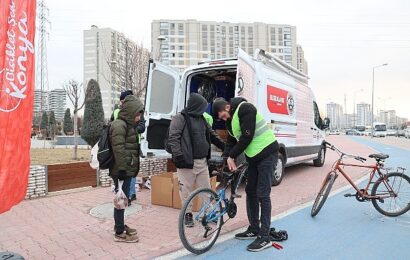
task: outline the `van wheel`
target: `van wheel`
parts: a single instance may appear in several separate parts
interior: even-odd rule
[[[313,161],[314,166],[318,167],[322,167],[324,165],[325,159],[326,150],[325,147],[322,146],[318,154],[318,158],[314,160]]]
[[[282,154],[280,153],[279,152],[277,164],[274,173],[273,171],[272,182],[272,186],[276,186],[280,184],[283,178],[285,165],[284,160],[284,158]]]

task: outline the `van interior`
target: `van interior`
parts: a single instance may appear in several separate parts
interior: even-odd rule
[[[213,69],[196,73],[190,76],[187,81],[189,93],[199,93],[206,99],[208,103],[208,107],[206,112],[212,115],[212,103],[216,98],[221,97],[228,101],[235,96],[235,92],[236,72],[236,68],[229,69],[221,69],[217,70]],[[225,123],[218,120],[214,120],[213,128],[217,130],[225,129]]]

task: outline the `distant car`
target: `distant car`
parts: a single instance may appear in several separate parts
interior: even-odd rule
[[[396,135],[398,137],[404,137],[405,135],[405,130],[403,129],[399,129],[401,130],[397,130]]]
[[[345,133],[347,135],[355,135],[355,130],[351,129],[347,129]]]
[[[410,138],[410,127],[408,127],[404,130],[405,132],[405,136],[404,134],[405,138]]]
[[[329,133],[329,135],[340,135],[340,131],[338,130],[331,130]]]
[[[389,129],[388,131],[387,129],[387,136],[395,136],[397,132],[397,131],[393,129]]]

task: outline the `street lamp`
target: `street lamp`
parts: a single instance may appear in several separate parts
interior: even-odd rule
[[[375,66],[372,68],[373,72],[372,89],[372,106],[371,123],[371,127],[372,131],[371,134],[372,132],[371,138],[373,138],[374,130],[373,124],[374,122],[374,79],[375,69],[383,66],[387,66],[389,64],[385,63],[381,65]]]
[[[356,94],[360,92],[364,91],[364,89],[361,89],[357,91],[354,94],[354,104],[353,119],[353,128],[355,128],[357,123],[356,108]],[[355,122],[356,120],[356,124]]]

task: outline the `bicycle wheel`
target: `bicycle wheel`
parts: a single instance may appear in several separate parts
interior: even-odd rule
[[[312,207],[311,214],[312,217],[316,216],[319,212],[323,206],[331,190],[331,189],[336,177],[335,173],[329,173],[324,182],[316,198]]]
[[[179,235],[182,243],[186,249],[195,254],[201,254],[209,250],[217,240],[223,223],[223,217],[221,214],[223,210],[222,203],[218,203],[217,198],[218,196],[216,192],[207,188],[200,188],[189,195],[180,212],[178,226],[179,224]],[[192,213],[193,217],[194,225],[190,227],[185,225],[185,213]]]
[[[401,215],[407,212],[410,208],[410,177],[402,173],[395,172],[387,174],[385,178],[380,178],[374,185],[372,189],[371,196],[381,196],[383,199],[372,199],[372,203],[376,210],[385,216],[394,217]]]

